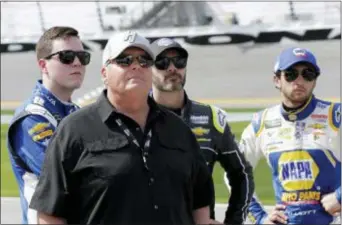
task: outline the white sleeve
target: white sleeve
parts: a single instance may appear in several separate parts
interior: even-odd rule
[[[244,154],[246,158],[250,163],[253,166],[254,170],[263,154],[262,151],[259,146],[256,139],[256,135],[254,130],[252,124],[249,124],[245,130],[243,131],[239,145],[240,151]]]
[[[257,166],[259,161],[263,155],[262,149],[261,149],[259,144],[259,140],[257,140],[257,136],[262,130],[262,120],[260,125],[255,130],[253,126],[253,122],[249,124],[242,134],[240,142],[239,147],[245,156],[246,160],[251,164],[254,170]],[[255,192],[254,193],[251,202],[248,209],[248,216],[249,222],[256,224],[261,224],[266,217],[267,217],[267,213],[261,202],[259,201]]]

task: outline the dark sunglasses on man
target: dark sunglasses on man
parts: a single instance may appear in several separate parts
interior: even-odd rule
[[[132,56],[134,55],[119,55],[119,56],[113,59],[109,59],[106,64],[107,65],[112,63],[116,63],[118,65],[123,67],[127,67],[131,65],[134,61],[134,60],[138,60],[137,61],[142,68],[147,68],[152,66],[153,64],[153,59],[150,57],[146,55]]]
[[[186,67],[187,63],[187,57],[182,56],[168,57],[164,56],[166,57],[158,57],[155,62],[155,67],[160,70],[165,70],[170,66],[171,62],[172,62],[174,66],[178,69],[182,69]]]
[[[310,82],[315,80],[319,75],[315,70],[308,68],[301,71],[301,72],[293,68],[290,68],[286,70],[285,69],[284,74],[285,80],[288,82],[292,82],[296,80],[300,74],[301,76],[302,74],[303,79],[306,81]]]
[[[91,62],[90,61],[91,56],[89,52],[83,51],[64,50],[63,51],[59,51],[51,54],[44,58],[47,59],[51,59],[53,55],[58,55],[58,57],[61,63],[65,64],[69,64],[73,63],[76,57],[77,57],[82,65],[87,65]]]

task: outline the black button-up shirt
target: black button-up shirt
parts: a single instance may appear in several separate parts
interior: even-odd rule
[[[41,176],[34,195],[31,201],[30,207],[44,213],[66,219],[68,223],[87,224],[193,224],[192,211],[201,207],[208,206],[213,195],[212,180],[195,137],[188,126],[172,113],[158,107],[152,99],[147,99],[150,109],[144,133],[135,121],[116,111],[109,102],[105,90],[96,103],[85,107],[65,118],[58,127],[48,146]],[[152,135],[147,162],[149,170],[145,169],[142,157],[142,152],[127,136],[114,120],[119,117],[137,139],[142,147],[145,143],[146,131],[152,129]]]

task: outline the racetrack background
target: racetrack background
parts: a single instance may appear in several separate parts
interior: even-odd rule
[[[237,106],[240,107],[245,105],[252,106],[262,106],[272,104],[278,101],[279,94],[272,82],[272,70],[277,56],[283,48],[293,46],[306,47],[313,51],[316,55],[322,71],[321,77],[319,77],[315,92],[319,97],[339,99],[340,93],[340,41],[334,40],[330,41],[300,42],[285,43],[270,45],[254,46],[245,53],[242,47],[235,45],[209,46],[204,46],[184,45],[188,50],[190,55],[188,64],[186,89],[190,97],[223,106],[233,107]],[[11,108],[28,97],[36,81],[40,76],[33,51],[24,53],[7,53],[1,54],[1,100],[2,108]],[[83,97],[102,85],[100,77],[101,59],[101,51],[92,51],[92,61],[88,67],[84,83],[82,87],[74,93],[74,99],[78,99]]]

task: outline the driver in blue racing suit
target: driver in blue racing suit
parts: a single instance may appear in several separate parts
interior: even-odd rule
[[[43,86],[42,81],[38,81],[32,95],[27,102],[17,109],[9,127],[8,136],[8,148],[10,155],[10,159],[16,180],[19,186],[21,206],[23,214],[22,220],[22,224],[35,223],[36,213],[27,207],[33,194],[39,177],[45,154],[45,150],[52,135],[61,119],[78,109],[78,107],[72,103],[63,103],[58,99],[49,91]]]
[[[36,187],[45,155],[46,148],[57,126],[62,119],[79,108],[79,107],[72,103],[70,99],[73,92],[81,86],[84,78],[86,65],[90,63],[90,53],[85,52],[81,41],[78,35],[78,31],[70,27],[52,27],[44,33],[37,44],[37,57],[39,66],[42,73],[42,79],[38,80],[32,94],[26,102],[16,110],[8,130],[8,149],[13,171],[19,187],[20,198],[22,213],[22,224],[37,224],[37,212],[28,207]]]
[[[273,185],[275,192],[277,206],[273,212],[268,214],[254,195],[249,207],[250,219],[257,224],[328,224],[333,222],[334,216],[338,215],[341,209],[341,151],[340,147],[341,103],[333,103],[316,98],[313,93],[320,71],[315,57],[309,50],[300,48],[289,48],[280,53],[274,69],[274,83],[281,93],[282,103],[256,113],[248,126],[243,132],[240,142],[240,148],[255,169],[261,157],[265,157],[272,172]]]

